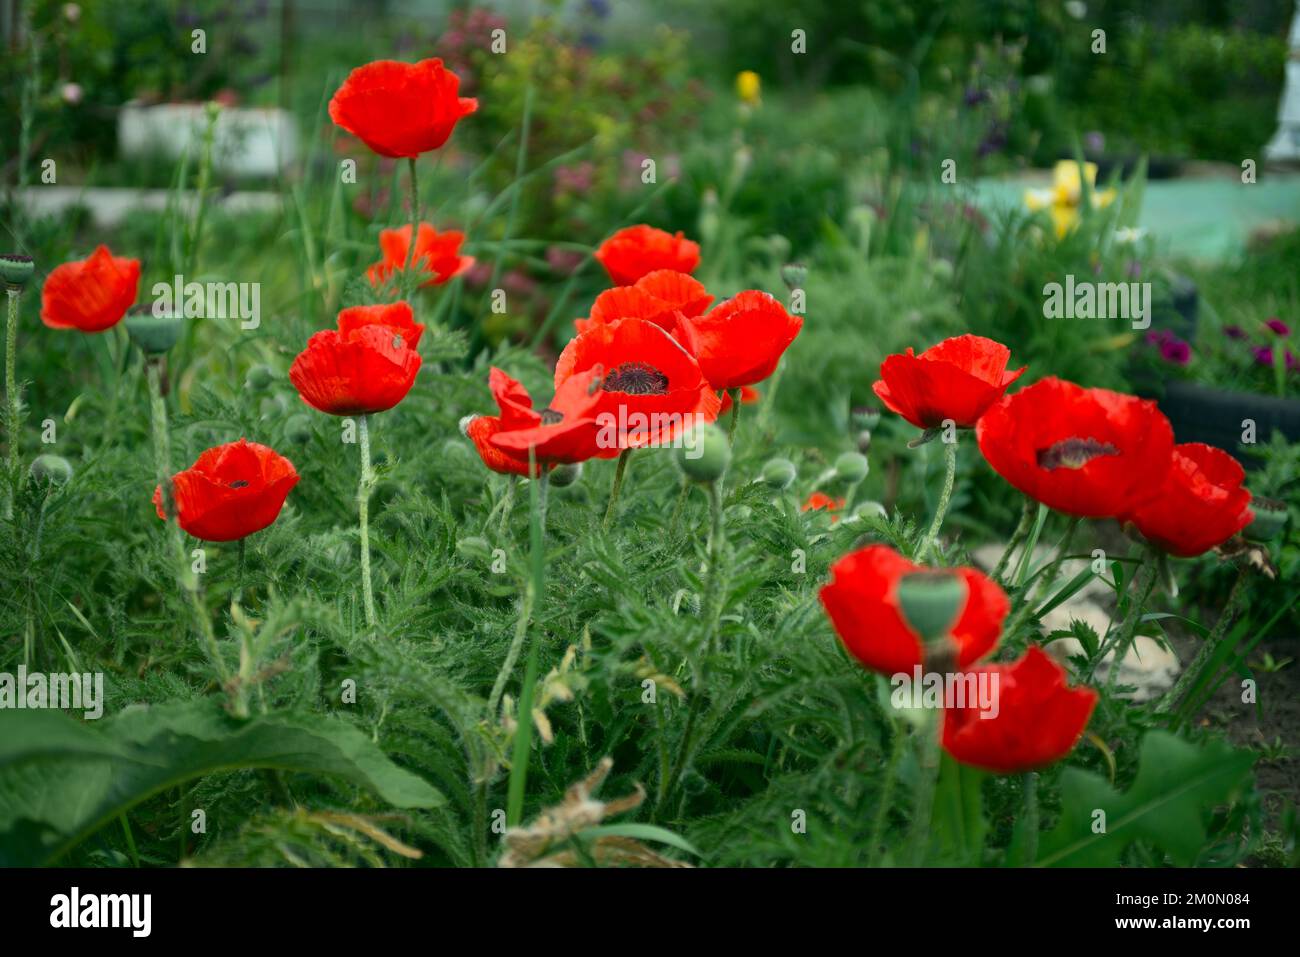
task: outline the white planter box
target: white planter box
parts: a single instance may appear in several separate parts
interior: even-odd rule
[[[230,175],[272,177],[290,167],[297,159],[299,150],[298,135],[291,115],[282,109],[255,109],[222,107],[216,123],[213,152],[214,166],[221,173]],[[119,154],[130,159],[157,155],[175,161],[188,151],[192,162],[197,163],[200,156],[207,119],[206,105],[200,104],[163,104],[151,106],[132,101],[121,107],[118,119]]]

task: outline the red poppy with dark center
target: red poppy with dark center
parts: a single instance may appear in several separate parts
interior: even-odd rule
[[[1128,517],[1147,540],[1168,553],[1184,557],[1193,557],[1221,545],[1251,522],[1254,517],[1249,505],[1253,496],[1242,485],[1246,476],[1239,462],[1222,449],[1199,443],[1187,443],[1174,446],[1170,464],[1156,495]]]
[[[921,637],[906,623],[897,594],[900,581],[907,575],[926,570],[885,545],[872,545],[842,557],[831,566],[832,581],[821,589],[820,597],[828,615],[847,651],[866,667],[883,674],[911,673],[916,666],[924,664],[925,650]],[[957,649],[957,666],[964,668],[991,652],[997,643],[1010,602],[997,585],[972,567],[949,569],[964,581],[968,593],[963,607],[948,631]]]
[[[237,442],[216,446],[203,452],[192,467],[172,476],[172,493],[178,525],[188,533],[204,541],[219,542],[241,539],[270,525],[278,517],[288,493],[300,481],[293,464],[270,448],[241,439]],[[162,487],[157,486],[153,498],[158,516],[165,520]]]
[[[43,284],[41,318],[44,324],[52,328],[77,330],[90,333],[103,331],[118,323],[135,303],[137,298],[141,268],[139,260],[113,256],[106,246],[100,244],[87,259],[61,264],[51,271]]]
[[[1000,400],[980,418],[975,429],[979,446],[987,461],[1005,480],[1031,498],[1067,514],[1091,518],[1116,517],[1130,513],[1158,492],[1156,477],[1166,474],[1173,448],[1172,427],[1155,402],[1101,389],[1088,389],[1051,376]]]
[[[773,374],[782,355],[802,329],[802,318],[789,314],[775,298],[765,292],[749,290],[721,303],[707,313],[693,318],[683,316],[678,321],[675,335],[697,359],[710,385],[716,389],[733,389],[759,382]]]
[[[336,415],[365,414],[387,410],[398,404],[410,390],[421,365],[421,358],[412,346],[424,328],[411,320],[409,306],[406,310],[394,309],[398,304],[386,307],[364,307],[363,311],[345,310],[339,315],[339,329],[317,332],[310,338],[306,349],[296,357],[289,371],[289,377],[304,402],[321,411]],[[391,309],[389,316],[399,325],[391,326],[378,321],[382,309]]]
[[[605,324],[625,318],[638,318],[651,321],[670,332],[675,330],[677,312],[689,317],[703,313],[713,301],[703,285],[687,274],[668,270],[659,270],[648,274],[631,286],[616,286],[599,294],[591,307],[589,319],[575,319],[575,326],[580,334],[594,325]]]
[[[721,403],[704,377],[696,360],[660,326],[643,319],[626,319],[593,327],[569,341],[556,363],[555,378],[557,393],[570,378],[598,367],[604,370],[594,395],[599,399],[593,415],[600,426],[597,439],[599,457],[610,458],[629,448],[669,446],[686,430],[715,420]]]
[[[680,230],[675,235],[647,225],[643,224],[620,230],[604,241],[594,255],[616,285],[630,285],[656,270],[670,270],[690,274],[699,264],[700,256],[698,244],[685,238]]]
[[[440,233],[430,224],[421,222],[411,268],[417,272],[426,273],[429,277],[421,282],[422,287],[441,285],[470,269],[475,263],[474,257],[458,255],[465,234],[455,229]],[[383,259],[367,268],[367,276],[373,286],[380,287],[393,276],[405,271],[409,250],[411,228],[409,224],[399,228],[381,230],[380,243]]]
[[[533,449],[534,475],[557,464],[581,462],[598,455],[596,411],[600,401],[594,390],[604,371],[598,366],[567,380],[556,392],[550,404],[541,410],[535,410],[528,392],[519,382],[495,367],[490,370],[489,385],[500,412],[498,416],[477,415],[466,425],[466,432],[489,469],[505,474],[529,475],[529,449]]]
[[[880,366],[881,379],[872,388],[885,406],[919,428],[926,429],[936,428],[951,418],[959,428],[971,428],[985,411],[1002,396],[1009,385],[1022,375],[1026,367],[1007,372],[1010,350],[996,341],[970,334],[945,340],[915,356],[910,346],[905,353],[887,356]]]
[[[361,139],[375,153],[391,158],[414,157],[443,146],[459,120],[477,109],[477,100],[458,96],[460,79],[436,57],[413,64],[389,60],[374,61],[353,70],[329,102],[329,114],[334,123]]]
[[[967,706],[944,708],[942,746],[959,762],[997,773],[1010,774],[1041,768],[1069,754],[1083,733],[1099,695],[1087,687],[1068,688],[1066,671],[1037,645],[1031,645],[1025,655],[1015,663],[979,666],[967,673],[978,681],[980,675],[997,676],[995,689],[991,677],[985,678],[997,701],[997,711],[982,712],[978,702],[967,701]]]
[[[425,330],[425,326],[415,321],[412,307],[405,300],[389,304],[367,305],[348,307],[339,312],[337,318],[337,328],[341,337],[346,339],[361,329],[372,326],[381,326],[389,328],[401,336],[406,346],[411,349],[416,349],[420,338]]]

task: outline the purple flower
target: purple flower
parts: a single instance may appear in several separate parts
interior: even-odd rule
[[[1282,337],[1289,336],[1291,332],[1290,327],[1284,322],[1276,317],[1272,317],[1265,321],[1266,326],[1277,335]]]
[[[1097,154],[1104,152],[1105,146],[1105,139],[1104,134],[1098,131],[1092,131],[1084,135],[1084,146],[1090,153]]]
[[[1145,335],[1147,343],[1159,348],[1161,356],[1164,361],[1180,365],[1187,365],[1190,360],[1191,352],[1189,343],[1181,339],[1168,330],[1152,330]]]
[[[1246,333],[1240,326],[1234,325],[1224,327],[1223,332],[1228,338],[1236,340],[1241,340],[1246,338]]]

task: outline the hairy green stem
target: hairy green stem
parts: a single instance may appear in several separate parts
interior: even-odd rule
[[[1114,649],[1114,657],[1107,680],[1107,688],[1113,687],[1119,671],[1119,662],[1133,640],[1140,622],[1144,608],[1150,596],[1159,575],[1155,557],[1150,555],[1151,560],[1134,572],[1134,580],[1145,570],[1145,579],[1138,593],[1138,597],[1130,606],[1127,619],[1113,637],[1101,645],[1089,669],[1089,676],[1093,675],[1107,653]]]
[[[530,579],[525,588],[521,605],[521,609],[512,641],[489,696],[487,708],[488,719],[492,720],[495,715],[507,682],[513,672],[526,637],[527,626],[532,614],[538,596]],[[538,493],[536,497],[538,512],[538,521],[544,539],[547,491],[549,487],[549,471],[544,471],[538,481]]]
[[[1249,572],[1248,565],[1242,564],[1239,570],[1224,608],[1211,632],[1207,635],[1196,656],[1173,686],[1163,697],[1156,708],[1157,712],[1169,712],[1179,705],[1181,699],[1186,696],[1200,673],[1215,654],[1228,628],[1236,618],[1244,603],[1247,590],[1246,582]]]
[[[6,437],[8,448],[8,459],[7,468],[10,493],[6,500],[6,517],[12,517],[19,486],[19,400],[16,377],[16,356],[20,290],[11,288],[7,292],[7,316],[5,368],[6,422]]]
[[[1003,575],[1017,546],[1021,544],[1028,532],[1031,525],[1035,508],[1035,504],[1032,499],[1025,497],[1019,522],[991,575],[992,579],[1000,585],[1004,585]]]
[[[371,630],[375,629],[376,619],[372,585],[369,537],[369,499],[375,478],[371,463],[368,421],[370,415],[362,414],[359,418],[359,438],[361,462],[361,469],[358,490],[358,504],[361,557],[361,570],[364,610],[367,626]]]
[[[930,552],[937,561],[938,556],[937,540],[950,502],[955,480],[957,456],[956,442],[944,442],[945,454],[945,474],[944,483],[932,523],[917,553],[917,559],[924,561],[926,553]]]
[[[612,524],[621,488],[623,483],[627,465],[632,449],[627,447],[620,453],[606,511],[602,523],[602,531],[608,531]]]
[[[402,279],[403,294],[409,299],[413,291],[418,288],[418,283],[414,281],[412,270],[413,261],[418,238],[419,220],[419,198],[417,174],[417,157],[408,157],[409,183],[409,198],[411,209],[411,234]],[[415,303],[411,303],[413,310]]]
[[[732,402],[728,430],[728,438],[729,446],[734,447],[738,424],[740,416],[742,390],[738,388],[727,390]]]
[[[930,830],[940,759],[939,737],[941,712],[930,708],[926,713],[926,721],[918,731],[918,758],[919,768],[909,840],[909,847],[912,866],[921,866],[928,850]]]
[[[1038,784],[1038,773],[1033,771],[1027,771],[1022,777],[1024,796],[1024,809],[1023,832],[1025,836],[1025,842],[1021,850],[1021,859],[1026,866],[1032,866],[1037,858],[1038,850],[1039,823]]]
[[[869,859],[871,866],[878,866],[883,852],[884,833],[889,813],[892,808],[892,799],[902,757],[905,749],[903,736],[899,728],[894,725],[889,760],[878,798],[869,847]]]

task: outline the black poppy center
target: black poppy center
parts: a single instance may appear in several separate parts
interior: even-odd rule
[[[544,425],[552,425],[560,423],[564,417],[562,413],[548,406],[540,411],[541,423]]]
[[[1038,467],[1050,470],[1059,468],[1080,469],[1090,461],[1101,456],[1114,456],[1119,454],[1119,450],[1113,445],[1090,438],[1073,437],[1056,443],[1045,449],[1039,449],[1036,456]]]
[[[237,489],[247,487],[250,483],[245,480],[236,480],[238,481],[231,482],[228,487],[232,489]]]
[[[662,372],[646,363],[640,362],[628,362],[615,367],[602,381],[602,389],[634,395],[665,395],[668,391],[668,377]]]

